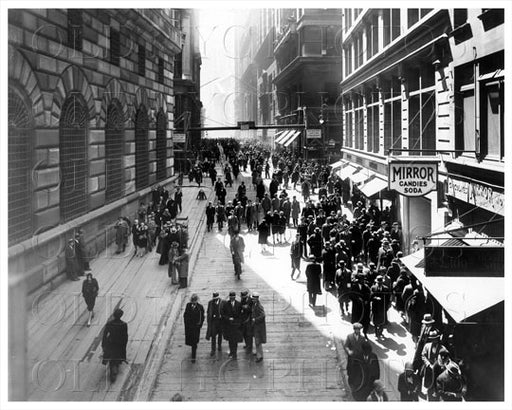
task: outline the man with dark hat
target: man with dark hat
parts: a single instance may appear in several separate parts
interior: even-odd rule
[[[192,351],[191,358],[191,362],[195,363],[196,359],[197,345],[200,339],[200,330],[204,322],[204,308],[199,302],[198,294],[191,294],[190,302],[186,306],[185,311],[183,316],[185,328],[185,343],[187,346],[191,346]]]
[[[336,270],[336,264],[335,260],[336,254],[334,249],[331,245],[331,241],[328,241],[325,243],[325,247],[322,251],[323,275],[324,290],[329,290],[334,287],[334,282]]]
[[[300,275],[300,266],[302,251],[301,246],[300,235],[301,234],[297,233],[295,238],[291,245],[290,249],[291,265],[292,270],[291,273],[291,279],[296,281]],[[298,270],[298,274],[296,278],[294,278],[294,274],[296,270]]]
[[[404,372],[399,375],[398,380],[397,388],[400,393],[400,401],[418,401],[418,395],[421,381],[417,373],[415,373],[411,362],[406,362],[405,365]]]
[[[449,361],[444,371],[437,377],[436,386],[437,395],[441,401],[463,401],[467,388],[465,380],[461,373],[460,367],[454,361]]]
[[[349,305],[351,289],[352,273],[349,269],[346,268],[346,262],[342,259],[338,264],[338,268],[336,272],[335,281],[337,287],[338,293],[338,299],[342,316],[348,315],[349,309]]]
[[[348,335],[344,345],[345,349],[347,353],[347,374],[350,385],[355,368],[358,364],[357,362],[362,355],[363,351],[362,347],[363,343],[366,339],[361,335],[361,330],[363,327],[360,322],[353,323],[353,328],[354,332]]]
[[[253,342],[253,324],[251,319],[253,303],[248,291],[249,290],[245,290],[240,293],[241,299],[241,328],[243,337],[245,344],[244,348],[246,351],[246,353],[252,353]]]
[[[380,338],[382,335],[383,329],[387,322],[387,311],[389,307],[389,289],[384,285],[383,280],[383,276],[378,275],[376,279],[375,283],[371,288],[371,294],[370,299],[371,303],[371,307],[376,336]]]
[[[447,349],[440,343],[441,335],[435,328],[429,332],[427,342],[422,349],[421,358],[423,364],[419,375],[423,378],[422,389],[422,393],[426,393],[429,401],[435,400],[435,388],[434,365],[436,364],[439,355],[447,352]]]
[[[371,290],[365,282],[365,276],[360,270],[356,274],[354,279],[351,284],[351,298],[352,304],[351,319],[351,323],[358,322],[362,324],[365,337],[367,339],[367,333],[370,323],[370,304]]]
[[[321,264],[317,263],[317,259],[313,256],[310,261],[306,268],[307,285],[307,289],[309,296],[309,307],[315,307],[317,295],[322,295],[321,286]]]
[[[110,382],[115,382],[119,369],[120,362],[126,361],[126,349],[128,338],[128,330],[127,323],[121,320],[124,313],[121,309],[117,308],[113,313],[113,318],[106,323],[104,330],[102,340],[103,358],[102,363],[105,365],[109,365]]]
[[[244,339],[240,329],[241,321],[241,303],[236,300],[236,293],[232,290],[229,294],[229,300],[224,302],[221,307],[221,316],[223,320],[223,338],[228,341],[230,350],[229,357],[236,361],[237,357],[237,351],[238,343]]]
[[[230,250],[232,255],[232,259],[234,267],[234,273],[239,280],[242,272],[242,263],[244,263],[244,259],[245,243],[243,238],[239,235],[239,231],[235,230],[232,237],[230,241]]]
[[[207,323],[206,340],[211,340],[211,349],[210,356],[215,356],[216,344],[218,351],[222,351],[222,333],[221,308],[222,302],[220,299],[218,292],[213,292],[212,299],[208,302],[207,311]]]
[[[259,294],[257,292],[253,292],[252,297],[252,301],[251,318],[253,329],[254,339],[256,350],[256,362],[261,362],[263,359],[263,349],[262,344],[266,343],[266,331],[265,312],[263,307],[260,302],[259,298]]]

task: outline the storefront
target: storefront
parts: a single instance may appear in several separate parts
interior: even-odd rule
[[[454,359],[461,362],[468,385],[468,392],[466,397],[467,401],[490,400],[496,401],[503,400],[504,393],[504,249],[501,243],[470,232],[460,238],[446,239],[451,235],[443,234],[444,240],[435,240],[433,236],[429,246],[401,259],[406,268],[423,286],[431,302],[428,307],[444,334],[443,342],[447,344]]]

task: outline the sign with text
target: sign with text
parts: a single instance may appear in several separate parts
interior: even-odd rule
[[[399,194],[410,197],[424,196],[430,192],[437,190],[438,170],[438,162],[416,161],[409,159],[410,160],[390,161],[388,167],[388,178],[389,190],[396,190]]]
[[[173,143],[185,143],[186,141],[186,134],[184,133],[175,133],[173,136]]]
[[[321,139],[321,129],[309,129],[305,130],[307,131],[306,135],[308,139]]]
[[[490,187],[475,182],[463,181],[449,177],[447,178],[448,188],[446,194],[460,200],[482,208],[486,210],[503,216],[505,215],[504,200],[504,194],[495,190]]]
[[[504,247],[482,246],[425,246],[424,250],[425,254],[425,276],[476,277],[504,277]]]

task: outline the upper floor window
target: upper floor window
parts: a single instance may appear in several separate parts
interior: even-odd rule
[[[111,28],[110,31],[110,62],[118,67],[120,63],[120,35],[119,31]]]
[[[176,53],[174,60],[174,78],[177,79],[181,79],[182,75],[182,54],[181,52],[177,54]]]
[[[139,44],[138,61],[138,71],[139,75],[144,76],[145,76],[146,60],[146,50],[144,46],[140,45]]]
[[[161,83],[164,83],[164,59],[160,57],[158,59],[158,76],[157,81]]]
[[[68,46],[73,49],[78,51],[82,51],[82,32],[83,28],[82,9],[68,9]]]

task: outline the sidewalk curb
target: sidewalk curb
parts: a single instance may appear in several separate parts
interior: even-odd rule
[[[188,292],[188,287],[181,293],[176,287],[171,295],[177,295],[164,313],[158,327],[155,338],[153,340],[146,358],[143,371],[139,375],[138,380],[133,383],[138,386],[134,393],[124,396],[121,394],[118,400],[127,401],[150,401],[150,400],[167,347],[172,336]],[[190,253],[188,286],[189,288],[193,277],[194,268],[197,261],[204,237],[205,214],[203,213],[200,218],[197,229],[192,239],[189,247]],[[213,194],[213,190],[207,191],[208,198],[206,202],[212,200]]]

